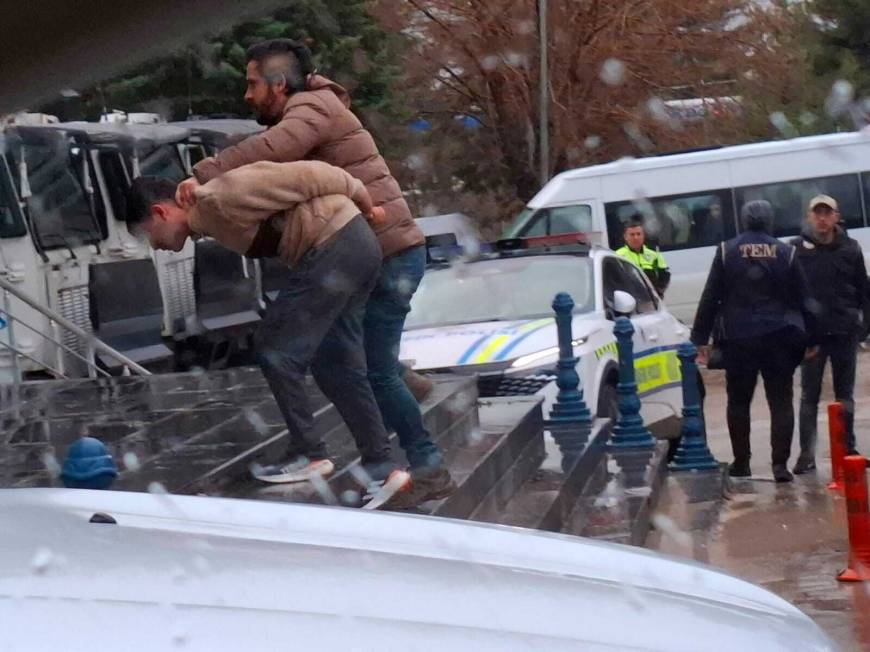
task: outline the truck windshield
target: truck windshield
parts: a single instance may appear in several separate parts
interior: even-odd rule
[[[26,236],[26,229],[18,208],[12,178],[2,154],[0,156],[0,238],[12,238]]]
[[[177,183],[187,177],[176,145],[168,143],[150,147],[139,145],[139,155],[140,173],[144,175],[161,177]]]
[[[98,243],[102,237],[89,200],[81,181],[82,157],[86,156],[83,149],[71,148],[66,138],[56,134],[46,134],[42,138],[36,137],[31,141],[24,141],[18,150],[12,171],[19,189],[21,184],[19,165],[22,157],[26,164],[28,182],[31,194],[25,201],[37,243],[42,249],[73,248],[80,245]]]

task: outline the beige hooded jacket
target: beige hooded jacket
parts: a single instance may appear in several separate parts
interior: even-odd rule
[[[261,161],[234,169],[213,179],[196,189],[196,202],[188,218],[189,225],[194,234],[212,236],[226,247],[240,254],[255,257],[277,257],[292,268],[309,249],[325,242],[370,205],[371,201],[363,183],[337,167],[319,161],[302,161],[287,163]]]

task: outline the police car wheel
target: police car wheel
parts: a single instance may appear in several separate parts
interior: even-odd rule
[[[608,418],[615,423],[618,417],[618,397],[617,388],[615,384],[608,382],[601,386],[598,396],[597,416],[600,418]]]

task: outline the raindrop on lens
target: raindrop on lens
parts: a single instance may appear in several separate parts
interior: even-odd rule
[[[50,549],[46,547],[38,547],[31,560],[31,568],[34,573],[40,575],[44,574],[48,569],[54,559],[54,555]]]
[[[129,451],[124,454],[122,458],[124,466],[127,470],[135,472],[139,470],[141,467],[138,457],[133,451]]]
[[[148,484],[147,491],[150,493],[159,495],[168,493],[167,489],[162,483],[155,481]]]
[[[530,20],[521,20],[517,22],[516,29],[517,33],[523,35],[527,35],[531,34],[535,32],[535,23]]]
[[[488,71],[493,70],[498,66],[499,62],[499,57],[495,55],[488,55],[483,57],[481,61],[481,65],[483,69]]]
[[[618,59],[612,58],[608,58],[602,65],[600,72],[600,78],[606,84],[614,86],[619,85],[623,82],[626,70],[624,63]]]
[[[347,506],[353,506],[358,504],[360,500],[360,493],[356,491],[348,489],[342,492],[340,497],[341,503]]]
[[[261,415],[252,408],[249,408],[244,411],[244,416],[248,421],[260,435],[264,435],[268,433],[269,429]]]
[[[61,467],[56,457],[52,451],[46,451],[42,456],[42,462],[51,478],[56,478],[60,476],[61,472]]]

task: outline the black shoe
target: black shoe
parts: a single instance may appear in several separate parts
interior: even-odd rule
[[[752,474],[749,463],[748,461],[736,460],[729,465],[729,476],[734,477],[750,477]]]
[[[816,470],[816,464],[814,459],[803,459],[799,458],[793,469],[793,473],[796,475],[800,475],[811,472]]]
[[[777,483],[785,483],[793,481],[793,477],[792,473],[788,471],[786,464],[778,464],[773,466],[773,474],[774,478]]]

